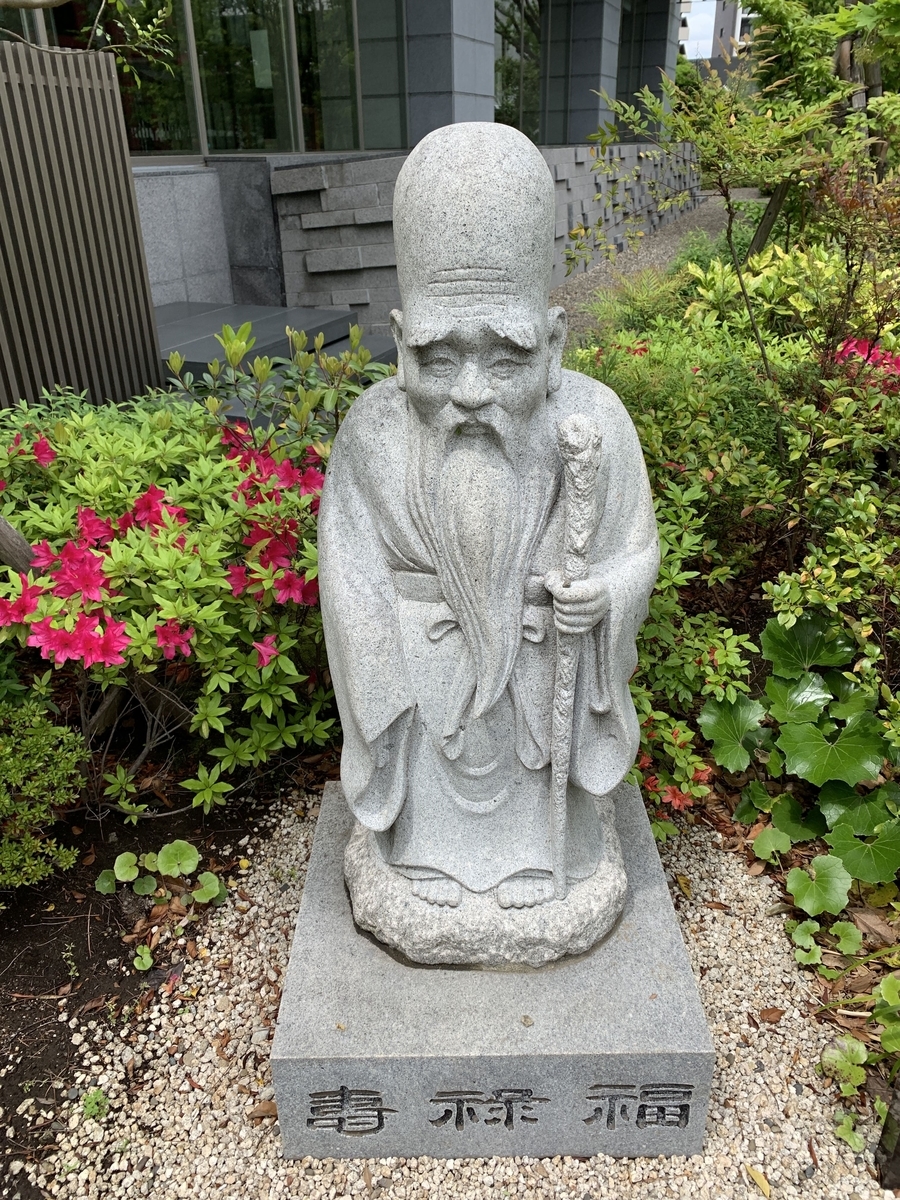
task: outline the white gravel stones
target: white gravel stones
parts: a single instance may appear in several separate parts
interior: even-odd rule
[[[705,1154],[686,1160],[551,1159],[283,1161],[275,1121],[268,1054],[313,828],[287,804],[267,819],[245,853],[253,865],[239,880],[250,909],[237,912],[238,891],[205,925],[196,942],[209,955],[189,961],[170,995],[159,993],[142,1015],[115,1027],[96,1019],[81,1027],[80,1068],[66,1085],[89,1091],[101,1085],[111,1105],[105,1120],[85,1120],[80,1098],[62,1103],[55,1148],[42,1163],[21,1167],[48,1197],[172,1200],[271,1200],[299,1196],[315,1200],[376,1197],[385,1200],[510,1197],[520,1200],[755,1200],[762,1195],[746,1168],[761,1170],[771,1185],[773,1200],[877,1200],[894,1195],[877,1186],[870,1150],[858,1156],[832,1136],[836,1099],[814,1072],[819,1053],[833,1033],[811,1018],[812,996],[780,927],[784,917],[764,915],[780,898],[771,883],[748,876],[741,860],[718,849],[718,836],[696,825],[661,851],[667,874],[690,880],[691,901],[673,883],[673,894],[719,1056]],[[786,1010],[776,1025],[751,1021],[767,1006]],[[874,1143],[878,1134],[870,1123],[858,1128]]]

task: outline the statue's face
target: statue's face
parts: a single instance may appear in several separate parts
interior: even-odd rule
[[[501,314],[493,324],[489,318],[461,318],[432,340],[412,345],[403,337],[401,313],[393,314],[398,344],[400,383],[425,422],[437,418],[461,428],[486,424],[496,426],[529,417],[559,384],[561,355],[565,336],[565,317],[561,310],[551,310],[546,321],[538,321],[520,336],[498,333],[494,326],[505,329]]]

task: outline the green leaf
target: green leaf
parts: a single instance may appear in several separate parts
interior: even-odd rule
[[[157,882],[154,876],[144,875],[134,881],[132,888],[135,894],[144,896],[153,894],[157,887]]]
[[[157,863],[158,869],[162,874],[177,878],[182,875],[190,875],[197,867],[199,860],[199,854],[194,846],[183,840],[176,840],[163,846],[157,855]]]
[[[734,811],[733,818],[737,821],[748,826],[754,824],[759,816],[759,810],[753,802],[748,793],[747,789],[745,789],[741,799]]]
[[[785,680],[771,675],[766,682],[765,689],[770,702],[769,709],[771,716],[781,724],[793,722],[814,722],[832,697],[821,676],[817,674],[806,674],[795,680]]]
[[[829,932],[839,939],[836,948],[839,953],[849,955],[854,955],[858,953],[862,945],[862,934],[855,924],[848,921],[839,921],[832,924]]]
[[[655,840],[663,844],[669,839],[678,836],[678,831],[677,827],[673,822],[662,820],[651,820],[651,828]]]
[[[855,835],[868,836],[874,834],[876,827],[889,820],[891,815],[884,802],[881,789],[862,796],[847,784],[837,781],[830,781],[823,786],[819,796],[819,806],[828,824],[832,829],[839,823],[848,825]]]
[[[791,842],[789,836],[770,825],[765,827],[751,843],[756,857],[770,862],[775,860],[777,854],[784,854],[790,852]]]
[[[113,894],[116,890],[116,878],[113,870],[107,869],[100,873],[95,882],[95,890],[102,894]]]
[[[831,780],[841,780],[851,785],[878,776],[885,754],[885,743],[878,723],[870,713],[860,713],[850,718],[835,740],[830,743],[819,728],[811,724],[785,725],[777,742],[785,754],[787,770],[820,786]]]
[[[822,1072],[841,1083],[851,1084],[855,1089],[865,1083],[866,1075],[864,1068],[868,1055],[865,1045],[854,1037],[848,1035],[839,1037],[826,1045],[821,1054],[820,1062]]]
[[[764,812],[771,812],[775,798],[771,796],[765,786],[758,781],[754,780],[748,786],[747,793],[752,802],[757,810]]]
[[[771,662],[776,673],[785,678],[799,678],[813,667],[842,666],[852,658],[856,649],[854,641],[840,629],[829,639],[831,628],[825,620],[817,614],[803,613],[789,630],[774,618],[769,620],[761,636],[762,655]]]
[[[834,697],[829,709],[829,714],[836,719],[847,719],[855,713],[874,709],[875,697],[867,694],[866,690],[839,672],[833,671],[825,674],[825,682]]]
[[[138,877],[137,859],[135,854],[130,852],[126,852],[118,855],[114,864],[114,871],[116,879],[123,882],[130,882]]]
[[[821,963],[822,959],[821,949],[818,945],[814,945],[810,950],[795,949],[794,954],[795,960],[802,965],[815,965]]]
[[[219,896],[220,888],[220,881],[218,876],[211,872],[207,871],[199,875],[198,886],[192,892],[193,899],[199,903],[208,903]]]
[[[900,866],[900,824],[896,823],[889,825],[870,843],[854,837],[850,825],[840,821],[831,832],[826,835],[825,839],[853,877],[865,882],[874,884],[892,881]]]
[[[147,945],[142,945],[137,948],[133,962],[134,967],[138,970],[143,971],[149,970],[153,963],[152,953]]]
[[[864,1151],[866,1143],[864,1139],[855,1129],[856,1118],[848,1113],[837,1122],[834,1132],[836,1137],[844,1141],[853,1150],[857,1153]]]
[[[750,762],[750,754],[743,744],[743,739],[758,726],[765,713],[763,705],[740,694],[734,702],[708,700],[697,719],[705,738],[712,743],[716,762],[731,772],[744,771]]]
[[[799,802],[789,793],[784,793],[775,800],[772,809],[772,818],[775,828],[786,834],[792,843],[814,840],[822,836],[826,830],[826,824],[822,815],[816,807],[803,814]]]
[[[823,855],[812,860],[808,871],[794,867],[788,874],[786,882],[787,889],[794,899],[795,904],[809,914],[813,916],[823,912],[837,914],[846,906],[852,881],[852,877],[845,868],[841,860],[831,855]]]
[[[140,865],[149,872],[154,872],[158,869],[157,862],[157,854],[153,852],[148,852],[141,855],[138,860]]]
[[[796,925],[791,934],[791,939],[797,945],[805,949],[812,949],[816,944],[814,938],[815,933],[819,932],[821,928],[820,923],[812,919],[808,919]]]

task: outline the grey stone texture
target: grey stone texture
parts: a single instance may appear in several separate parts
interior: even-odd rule
[[[589,953],[536,969],[420,968],[388,950],[354,925],[342,873],[343,856],[354,822],[336,783],[325,789],[272,1048],[272,1064],[284,1154],[289,1158],[432,1157],[693,1155],[702,1151],[714,1055],[710,1038],[645,811],[637,789],[622,784],[614,794],[616,818],[630,885],[623,912],[613,932]]]
[[[414,145],[430,132],[446,124],[473,121],[492,121],[494,114],[494,5],[479,0],[406,0],[407,73],[409,125],[409,144]]]
[[[155,306],[179,302],[209,302],[232,303],[233,294],[218,172],[201,166],[168,167],[141,167],[132,168],[153,302]]]
[[[554,251],[555,183],[541,153],[524,135],[506,126],[474,123],[449,126],[424,138],[398,175],[394,225],[402,309],[392,314],[399,372],[358,399],[335,439],[320,510],[319,551],[324,631],[344,737],[342,778],[348,802],[363,828],[348,850],[346,877],[357,922],[417,962],[538,963],[588,948],[609,930],[623,903],[625,884],[608,796],[634,761],[639,738],[628,682],[636,663],[635,639],[659,565],[658,538],[647,476],[634,427],[617,396],[590,379],[560,369],[567,325],[564,310],[548,308]],[[515,239],[495,237],[503,219],[516,231]]]

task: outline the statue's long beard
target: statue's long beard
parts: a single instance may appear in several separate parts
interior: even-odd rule
[[[458,425],[458,415],[448,409],[426,425],[411,411],[410,466],[409,488],[413,519],[430,550],[443,594],[460,627],[474,667],[475,689],[464,722],[475,721],[494,706],[507,686],[521,642],[525,584],[535,549],[560,482],[551,456],[543,454],[546,439],[527,436],[539,431],[510,424],[507,413],[500,434],[498,422]]]

